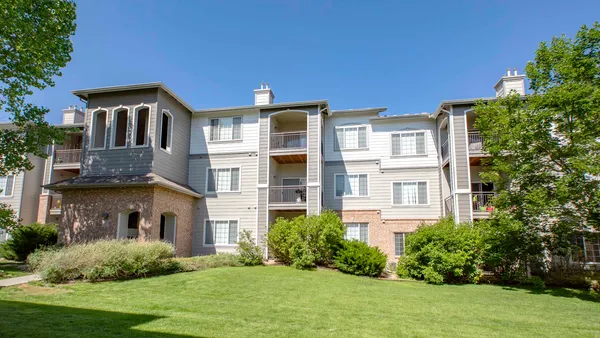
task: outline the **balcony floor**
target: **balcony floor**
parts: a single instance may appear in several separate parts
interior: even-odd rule
[[[306,149],[299,149],[295,151],[293,150],[283,150],[285,151],[279,150],[275,151],[271,150],[270,154],[273,159],[279,164],[307,163],[307,158]]]
[[[281,211],[290,210],[306,210],[307,206],[308,205],[304,202],[305,203],[269,203],[269,210],[283,210]]]

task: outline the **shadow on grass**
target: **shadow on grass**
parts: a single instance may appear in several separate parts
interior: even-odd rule
[[[115,312],[30,303],[22,302],[0,301],[0,337],[71,337],[94,336],[110,337],[115,336],[160,338],[175,337],[192,337],[183,335],[143,331],[133,327],[166,317],[152,315]]]
[[[557,288],[552,287],[544,289],[534,289],[530,287],[513,285],[508,286],[502,286],[501,285],[502,289],[510,291],[525,290],[530,294],[549,295],[557,297],[572,298],[577,298],[581,300],[595,302],[600,304],[600,294],[598,294],[593,291],[575,289]]]

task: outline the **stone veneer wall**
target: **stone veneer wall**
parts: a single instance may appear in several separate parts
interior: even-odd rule
[[[369,223],[369,245],[379,247],[388,257],[388,261],[392,262],[396,262],[399,258],[394,256],[395,243],[394,242],[394,233],[405,233],[414,232],[421,223],[434,223],[438,219],[381,219],[379,210],[354,210],[350,211],[337,211],[344,223]]]
[[[193,197],[184,194],[159,187],[128,187],[120,188],[78,189],[62,191],[62,217],[59,229],[59,242],[67,245],[74,242],[87,241],[105,238],[116,238],[119,213],[127,210],[140,212],[139,240],[158,240],[160,233],[160,214],[167,212],[177,215],[176,251],[178,256],[191,256],[192,238],[191,231],[195,201]],[[108,213],[108,218],[104,219],[104,213]]]

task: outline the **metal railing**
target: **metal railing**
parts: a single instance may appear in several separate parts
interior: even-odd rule
[[[492,200],[495,194],[492,192],[473,192],[471,195],[472,199],[473,209],[474,212],[479,211],[486,211],[488,212],[493,210]]]
[[[306,131],[298,131],[296,132],[289,132],[275,133],[271,133],[270,144],[270,150],[296,149],[307,149],[307,135]]]
[[[474,151],[479,152],[483,151],[484,139],[482,135],[481,135],[479,131],[469,131],[468,134],[468,145],[469,151]]]
[[[453,213],[453,197],[451,196],[449,197],[448,197],[444,200],[445,214],[445,215],[449,215]]]
[[[269,199],[270,203],[278,203],[295,204],[306,203],[306,185],[296,185],[294,186],[274,186],[270,187],[270,195]]]
[[[81,161],[81,157],[82,149],[56,149],[54,156],[54,164],[79,164]]]
[[[448,158],[449,154],[448,140],[447,140],[442,144],[441,149],[442,161],[444,161]]]

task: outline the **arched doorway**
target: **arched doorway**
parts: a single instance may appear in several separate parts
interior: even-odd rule
[[[175,246],[176,232],[176,215],[169,213],[163,213],[160,217],[160,240],[165,241],[171,243]]]
[[[127,210],[119,213],[118,220],[117,239],[137,239],[139,236],[139,228],[141,216],[139,211]]]

